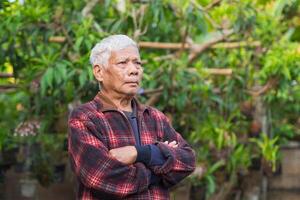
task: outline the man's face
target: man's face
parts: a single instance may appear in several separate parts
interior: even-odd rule
[[[104,90],[109,93],[114,93],[131,96],[136,94],[139,88],[143,73],[143,69],[141,65],[140,55],[136,47],[131,46],[120,50],[112,52],[107,67],[102,69],[102,86]]]

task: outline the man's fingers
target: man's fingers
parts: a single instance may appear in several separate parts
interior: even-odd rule
[[[174,148],[178,147],[178,143],[175,141],[171,141],[173,142],[168,143],[168,141],[166,141],[163,143],[169,146]]]
[[[177,142],[175,141],[173,141],[168,144],[170,147],[174,147],[175,144],[176,146]]]

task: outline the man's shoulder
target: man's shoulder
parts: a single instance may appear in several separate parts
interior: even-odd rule
[[[146,107],[149,112],[150,116],[153,117],[158,120],[162,120],[166,119],[166,117],[164,113],[156,108],[154,107],[148,106]]]
[[[71,111],[69,116],[69,120],[74,119],[88,120],[89,118],[89,116],[93,115],[98,112],[95,103],[93,101],[89,101],[89,102],[84,103],[78,106]]]

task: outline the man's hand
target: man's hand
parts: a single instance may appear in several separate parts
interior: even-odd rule
[[[128,165],[132,164],[136,161],[137,155],[137,151],[135,147],[133,146],[125,146],[123,147],[112,149],[109,151],[109,154],[116,159],[124,164]]]
[[[167,141],[164,142],[164,143],[171,147],[175,148],[178,147],[178,143],[175,141],[170,142],[170,143]]]

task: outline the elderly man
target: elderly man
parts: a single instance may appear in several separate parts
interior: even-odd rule
[[[69,120],[69,153],[72,168],[78,180],[78,199],[131,199],[150,200],[169,199],[169,189],[195,170],[195,153],[183,138],[173,128],[165,115],[154,108],[140,104],[135,98],[141,82],[143,70],[137,44],[131,39],[124,35],[113,35],[104,39],[93,48],[90,57],[94,75],[102,88],[93,100],[80,106],[71,113]]]

